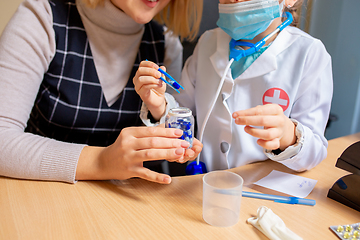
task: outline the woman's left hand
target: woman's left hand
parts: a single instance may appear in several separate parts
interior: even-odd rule
[[[188,162],[186,161],[191,161],[195,160],[201,151],[202,151],[203,145],[198,139],[194,138],[193,139],[192,147],[185,150],[185,151],[182,157],[176,160],[176,162],[183,163]],[[163,123],[164,124],[160,124],[156,127],[161,127],[165,128],[165,124]],[[170,160],[168,159],[167,159],[168,161]]]
[[[260,105],[253,108],[238,111],[234,112],[232,116],[235,120],[235,123],[239,125],[245,125],[244,131],[249,134],[257,138],[258,138],[257,143],[262,147],[266,149],[272,150],[279,149],[283,151],[289,146],[290,146],[296,143],[295,127],[294,123],[286,116],[284,115],[283,110],[279,105],[275,104],[268,104],[264,105]],[[257,128],[262,127],[264,128]]]

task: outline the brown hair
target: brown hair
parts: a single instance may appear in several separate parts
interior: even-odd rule
[[[303,5],[304,0],[297,0],[295,4],[291,7],[289,9],[286,5],[285,7],[285,11],[290,12],[292,15],[294,20],[293,21],[291,25],[291,26],[295,26],[297,27],[299,23],[300,14],[302,3]]]
[[[154,19],[161,24],[165,24],[167,28],[182,39],[192,40],[196,38],[199,30],[202,16],[203,4],[203,0],[171,0],[169,3]],[[104,0],[84,0],[82,1],[90,7],[94,8],[104,2]]]

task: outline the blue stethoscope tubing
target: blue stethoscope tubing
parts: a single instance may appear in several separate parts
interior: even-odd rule
[[[281,31],[292,23],[293,19],[291,13],[285,11],[285,15],[287,19],[272,32],[256,44],[241,41],[237,41],[233,39],[230,42],[230,60],[225,69],[224,73],[218,86],[216,93],[210,108],[209,109],[204,120],[204,122],[200,131],[199,141],[202,142],[204,130],[207,123],[209,117],[219,96],[226,76],[233,62],[250,55],[260,50],[261,47],[265,45],[266,41],[272,37],[272,36]],[[241,49],[237,49],[236,46],[249,46],[250,48],[246,50]],[[201,152],[199,154],[196,162],[198,166]]]
[[[284,13],[286,20],[274,30],[274,31],[258,42],[254,44],[249,42],[239,41],[232,39],[231,40],[229,44],[230,46],[230,59],[233,59],[232,58],[236,61],[240,60],[242,58],[250,55],[254,53],[259,51],[265,44],[267,40],[268,40],[277,33],[281,31],[286,27],[290,25],[293,21],[293,17],[292,17],[291,13],[287,12]],[[246,50],[245,50],[241,48],[240,47],[241,46],[245,46],[250,48]]]

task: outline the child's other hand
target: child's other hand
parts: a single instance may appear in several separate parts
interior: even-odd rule
[[[260,105],[256,107],[244,110],[237,111],[232,114],[233,118],[235,119],[235,123],[239,125],[245,125],[244,131],[257,138],[259,138],[257,142],[260,146],[266,149],[274,150],[279,148],[283,151],[289,146],[290,146],[296,143],[295,127],[294,123],[286,116],[284,114],[282,109],[279,105],[275,104],[268,104],[264,105]],[[257,127],[264,127],[262,128],[255,128]]]
[[[160,79],[161,74],[158,70],[159,66],[151,61],[142,61],[139,66],[139,68],[133,80],[134,86],[135,86],[135,90],[148,108],[152,115],[154,119],[159,120],[165,111],[166,106],[165,97],[166,84]],[[165,67],[160,67],[164,70],[166,70]]]
[[[203,145],[198,139],[194,138],[193,141],[192,148],[186,149],[184,156],[184,160],[183,158],[181,162],[180,160],[180,163],[185,163],[183,162],[191,161],[195,160],[201,151],[202,151]]]

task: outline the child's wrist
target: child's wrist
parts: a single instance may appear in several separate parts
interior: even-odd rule
[[[296,132],[295,134],[296,128],[296,126],[294,122],[289,119],[288,126],[286,133],[290,133],[282,137],[280,141],[280,145],[279,149],[282,151],[283,151],[288,147],[294,145],[297,141]]]
[[[161,105],[160,107],[150,108],[148,107],[149,112],[154,120],[159,121],[164,114],[166,110],[166,101],[164,101]]]

